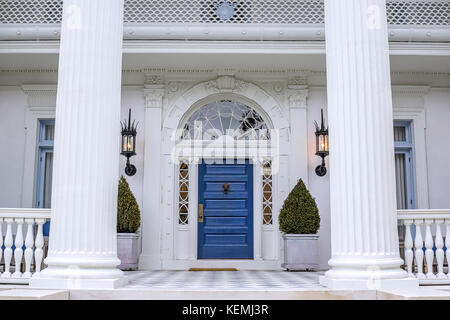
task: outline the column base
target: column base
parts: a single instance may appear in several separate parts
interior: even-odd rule
[[[409,289],[418,288],[419,284],[419,280],[414,278],[392,279],[374,279],[370,278],[366,279],[337,279],[329,278],[325,275],[320,277],[319,280],[320,284],[332,290],[381,290],[404,289]]]
[[[118,269],[109,269],[79,268],[75,268],[71,267],[67,268],[49,267],[42,271],[33,275],[29,284],[30,288],[55,289],[115,289],[123,286],[128,282],[122,271]]]

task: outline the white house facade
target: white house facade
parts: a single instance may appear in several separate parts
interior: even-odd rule
[[[447,247],[450,229],[450,152],[447,141],[450,134],[450,0],[266,0],[258,1],[32,0],[0,0],[0,200],[0,240],[4,246],[1,281],[27,283],[36,288],[116,288],[126,284],[117,257],[116,228],[117,184],[121,174],[126,177],[141,209],[139,270],[177,270],[227,268],[243,270],[283,270],[284,246],[278,218],[284,199],[301,178],[318,204],[321,221],[318,235],[319,269],[326,271],[320,283],[331,288],[366,288],[374,278],[381,287],[415,287],[421,282],[448,284]],[[136,155],[129,160],[138,169],[132,177],[124,174],[127,159],[120,156],[120,122],[129,117],[137,123]],[[316,154],[315,120],[320,123],[322,109],[329,132],[329,156],[325,158],[326,174],[320,177],[315,170],[322,160]],[[232,202],[213,195],[229,187],[237,194]],[[203,225],[203,205],[209,199],[210,226]],[[225,218],[215,213],[226,209],[231,213]],[[230,249],[230,244],[240,244],[240,249]],[[23,263],[25,269],[12,268]]]

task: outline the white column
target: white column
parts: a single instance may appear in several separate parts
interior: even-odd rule
[[[288,100],[290,108],[290,127],[291,131],[290,140],[291,146],[290,165],[289,184],[291,189],[296,185],[297,181],[301,178],[307,186],[308,184],[308,155],[307,150],[308,148],[307,143],[308,139],[307,128],[307,104],[308,90],[306,85],[300,85],[288,84]]]
[[[144,198],[142,220],[142,252],[140,258],[139,269],[161,269],[161,235],[163,228],[163,223],[162,219],[166,216],[160,211],[161,197],[161,183],[160,179],[161,175],[161,138],[162,116],[162,101],[164,94],[164,86],[161,79],[151,84],[145,84],[144,93],[146,101],[145,112],[145,130],[144,191]],[[149,79],[155,79],[155,77],[146,76]]]
[[[322,284],[334,289],[371,289],[397,287],[404,285],[418,285],[414,279],[407,279],[407,273],[400,268],[402,261],[399,255],[397,227],[394,166],[393,122],[389,55],[385,0],[325,0],[328,114],[330,134],[330,188],[332,257],[328,264],[332,267],[321,280]]]
[[[64,3],[59,62],[56,114],[55,151],[53,181],[52,208],[49,253],[44,262],[49,266],[31,279],[30,287],[51,288],[113,288],[121,285],[125,282],[122,272],[115,268],[120,262],[117,256],[117,242],[116,238],[119,149],[122,45],[123,27],[123,0],[65,0]]]

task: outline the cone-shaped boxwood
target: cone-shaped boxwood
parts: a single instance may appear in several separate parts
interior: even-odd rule
[[[118,187],[118,199],[117,222],[117,233],[135,233],[140,226],[140,211],[135,197],[131,191],[128,183],[125,178],[121,176]]]
[[[318,209],[315,201],[301,179],[299,179],[298,183],[292,190],[286,199],[280,212],[279,221],[280,230],[287,234],[316,234],[320,226],[320,218]]]

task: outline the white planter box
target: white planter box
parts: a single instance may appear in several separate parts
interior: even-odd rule
[[[137,270],[138,268],[139,257],[138,246],[139,234],[133,233],[117,233],[117,247],[118,257],[121,261],[121,264],[117,267],[122,270]]]
[[[284,244],[284,262],[281,266],[289,271],[292,270],[318,270],[318,240],[319,236],[315,234],[308,235],[302,234],[283,234]]]

